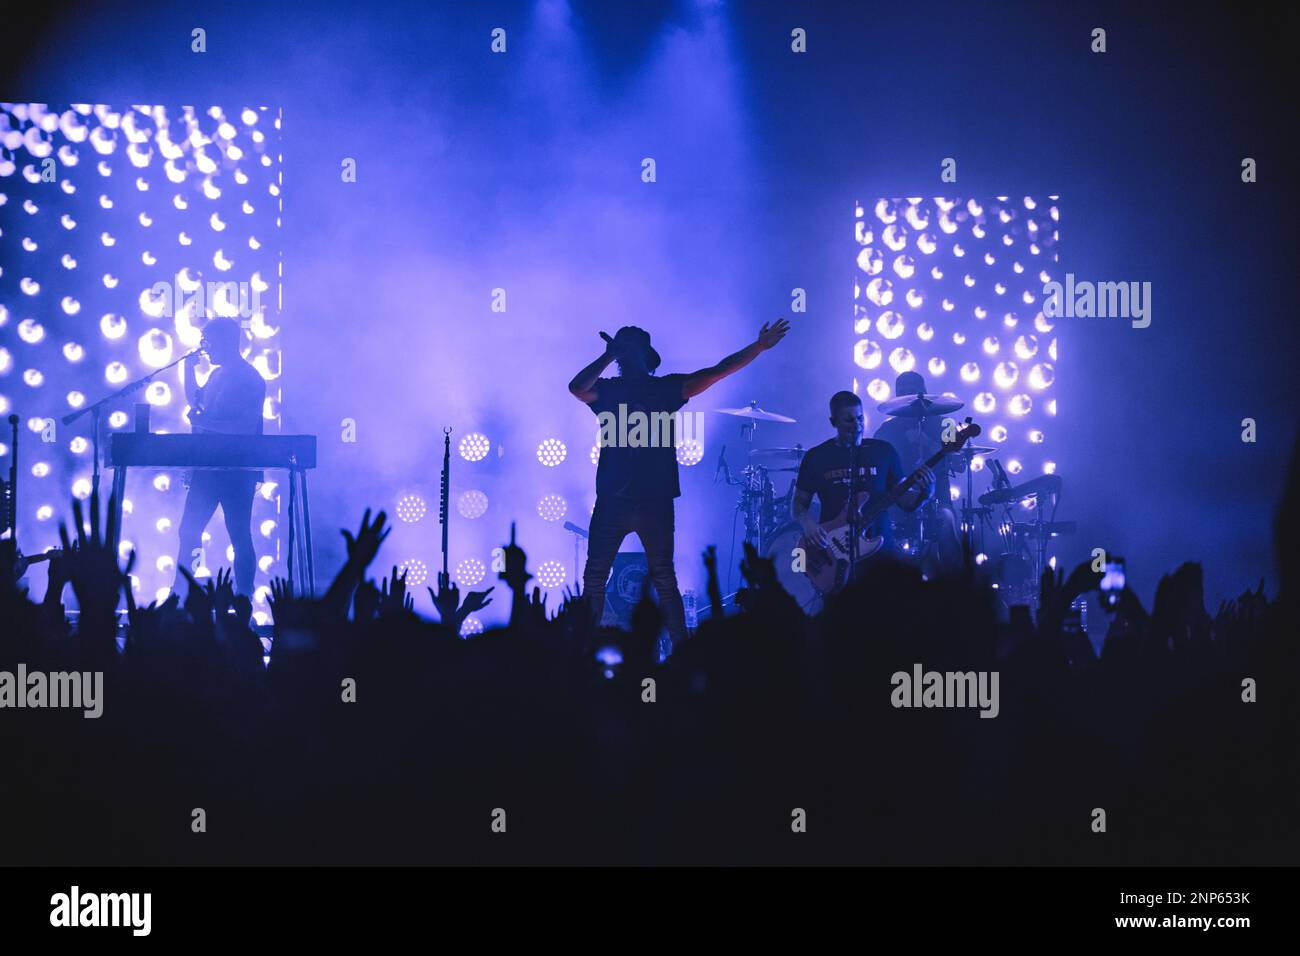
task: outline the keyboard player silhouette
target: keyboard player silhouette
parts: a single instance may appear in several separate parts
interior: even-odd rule
[[[196,385],[191,367],[184,371],[193,434],[262,435],[266,384],[260,373],[240,355],[244,331],[235,320],[217,317],[205,326],[201,348],[216,367],[202,388]],[[252,597],[257,561],[251,533],[252,506],[257,487],[264,477],[260,470],[232,468],[216,469],[196,469],[189,472],[187,497],[179,527],[177,570],[184,565],[193,571],[201,566],[213,567],[203,549],[202,536],[217,507],[221,507],[225,525],[234,550],[234,578],[237,592]]]

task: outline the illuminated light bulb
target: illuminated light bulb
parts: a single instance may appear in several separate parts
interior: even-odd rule
[[[1032,399],[1026,394],[1018,394],[1012,398],[1008,405],[1009,412],[1016,416],[1022,416],[1029,413],[1032,407]]]
[[[404,574],[407,587],[417,587],[423,584],[428,578],[428,568],[424,562],[415,558],[410,558],[399,565],[399,572]]]
[[[475,519],[481,517],[489,507],[489,500],[486,494],[479,490],[470,490],[459,494],[457,502],[457,509],[461,516],[470,519]]]
[[[973,405],[976,411],[982,414],[987,414],[992,412],[996,407],[996,400],[994,395],[990,392],[985,391],[977,394],[973,402]]]
[[[547,438],[539,444],[537,450],[537,457],[540,463],[548,467],[555,467],[562,463],[567,456],[567,448],[563,442],[554,438]]]
[[[919,339],[926,342],[931,341],[935,333],[934,327],[927,323],[922,322],[917,328],[917,335]]]
[[[467,461],[475,462],[484,459],[490,450],[490,442],[487,437],[477,432],[471,432],[461,438],[459,445],[460,455]]]
[[[984,353],[991,356],[996,354],[1000,348],[1000,343],[996,336],[988,336],[983,341],[982,346]]]
[[[38,321],[32,318],[28,318],[21,321],[18,325],[18,333],[20,338],[28,344],[36,345],[45,339],[45,328]]]
[[[979,368],[977,364],[973,362],[968,362],[962,365],[960,372],[960,376],[964,382],[973,383],[979,380],[980,374]]]
[[[887,339],[892,340],[901,337],[905,330],[905,323],[900,313],[892,311],[885,311],[876,322],[877,331]]]
[[[944,375],[947,369],[946,363],[943,359],[936,356],[929,359],[927,367],[931,375],[938,376]]]
[[[561,520],[567,512],[567,502],[561,495],[549,494],[544,496],[538,501],[537,510],[540,517],[545,521],[552,522]]]
[[[1019,368],[1014,362],[1006,361],[998,363],[994,371],[994,381],[1000,388],[1007,389],[1011,388],[1016,382],[1019,376]]]
[[[537,574],[537,582],[541,587],[549,589],[559,587],[564,583],[566,576],[565,566],[561,562],[553,560],[541,562]]]
[[[473,587],[482,581],[486,573],[486,569],[483,562],[475,558],[468,558],[459,562],[456,567],[456,583],[462,587]]]
[[[871,381],[867,387],[868,395],[874,400],[878,402],[882,402],[889,398],[890,392],[890,385],[881,379],[877,378]]]
[[[914,368],[916,363],[914,354],[905,347],[894,348],[890,355],[890,366],[898,373],[908,372]]]
[[[892,285],[888,279],[876,278],[867,283],[866,290],[866,295],[874,304],[883,308],[891,303],[893,298]]]
[[[681,442],[676,449],[676,457],[679,465],[688,467],[696,465],[702,460],[704,453],[703,443],[696,439],[692,438]]]
[[[1031,387],[1037,390],[1041,390],[1050,387],[1054,381],[1054,370],[1053,366],[1047,363],[1041,363],[1033,366],[1030,371],[1029,376],[1029,383]]]
[[[1023,360],[1027,360],[1031,358],[1036,354],[1038,347],[1037,338],[1032,335],[1022,335],[1017,338],[1014,346],[1014,350],[1017,357]]]
[[[145,394],[146,401],[151,405],[156,406],[164,406],[170,403],[171,399],[171,389],[166,383],[160,382],[153,382],[147,388]]]

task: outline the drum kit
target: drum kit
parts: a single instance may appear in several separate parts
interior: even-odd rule
[[[965,487],[957,517],[965,559],[988,564],[991,577],[1006,604],[1037,604],[1040,576],[1048,564],[1047,547],[1051,539],[1076,532],[1076,523],[1054,520],[1063,481],[1057,474],[1045,475],[1014,485],[997,459],[999,448],[968,444],[952,456],[951,474],[965,474]],[[786,492],[778,496],[773,481],[783,474],[797,472],[805,453],[803,446],[757,447],[754,438],[760,423],[794,424],[796,418],[765,410],[754,401],[743,407],[718,409],[720,413],[744,419],[740,429],[746,450],[745,464],[735,476],[728,465],[724,445],[715,478],[738,488],[736,516],[744,519],[744,540],[773,561],[779,579],[805,610],[812,610],[820,599],[806,575],[794,570],[791,555],[804,532],[792,512],[796,484],[792,474]],[[939,502],[933,498],[921,509],[898,520],[897,546],[925,566],[932,565],[944,527]],[[918,451],[924,446],[926,422],[959,411],[965,404],[951,395],[921,394],[901,396],[878,404],[878,411],[897,419],[915,419],[915,440]],[[992,478],[992,488],[975,498],[974,472],[986,466]],[[1016,510],[1033,507],[1034,521],[1016,520]]]

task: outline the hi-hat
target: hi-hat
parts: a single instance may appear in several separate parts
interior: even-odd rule
[[[748,418],[752,420],[787,423],[795,423],[797,419],[775,413],[766,411],[758,407],[756,402],[751,402],[748,406],[740,408],[726,408],[716,409],[718,412],[739,417]]]
[[[878,407],[879,411],[888,415],[907,417],[927,417],[954,412],[964,407],[964,403],[951,396],[934,394],[918,394],[916,395],[904,395],[881,403]]]

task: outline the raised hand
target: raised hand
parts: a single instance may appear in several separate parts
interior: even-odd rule
[[[372,524],[370,518],[371,512],[367,507],[355,538],[345,528],[341,531],[346,543],[349,564],[362,573],[373,561],[381,545],[391,531],[391,528],[385,529],[386,513],[380,510]]]
[[[770,349],[780,342],[790,330],[790,323],[784,319],[780,319],[770,326],[766,322],[762,327],[756,341],[762,350]]]
[[[73,516],[77,532],[77,547],[74,551],[66,525],[60,522],[59,535],[65,555],[69,555],[68,574],[81,611],[82,628],[91,627],[102,633],[116,633],[116,610],[119,592],[127,580],[135,562],[135,551],[130,554],[126,569],[119,568],[116,499],[109,498],[107,522],[101,535],[100,506],[99,496],[97,492],[91,494],[89,522],[85,517],[80,499],[72,500]]]
[[[505,581],[517,593],[525,589],[528,581],[533,577],[526,569],[526,553],[516,543],[516,525],[512,522],[510,543],[504,550],[505,570],[499,573],[499,578]]]
[[[534,587],[528,605],[528,618],[531,623],[539,625],[545,623],[547,619],[547,612],[546,607],[547,595],[541,591],[539,587]]]
[[[380,610],[381,614],[392,614],[397,613],[405,609],[407,604],[406,579],[408,572],[404,570],[399,575],[397,566],[393,566],[391,574],[381,582],[381,595]]]
[[[759,589],[779,587],[773,560],[760,556],[751,542],[744,542],[745,558],[741,565],[741,572],[751,586]]]
[[[449,575],[444,572],[439,572],[437,580],[438,589],[436,593],[432,587],[426,588],[438,612],[441,623],[454,627],[459,627],[458,610],[460,605],[459,590],[456,584],[450,580]]]
[[[47,587],[44,599],[45,605],[62,609],[62,595],[65,587],[70,581],[70,568],[71,560],[67,554],[57,554],[49,560],[47,575]],[[131,602],[131,591],[129,586],[125,588],[128,599],[128,609]]]
[[[479,610],[491,604],[490,594],[495,588],[490,586],[487,590],[483,591],[470,592],[466,597],[464,602],[460,610],[460,614],[462,618]]]
[[[294,594],[291,582],[281,577],[276,577],[270,584],[271,595],[270,600],[272,619],[278,633],[282,628],[298,626],[306,621],[305,606]]]
[[[185,605],[186,609],[196,623],[211,622],[216,602],[216,588],[211,579],[204,585],[200,585],[188,568],[181,564],[179,571],[183,575],[189,586]]]
[[[216,584],[213,593],[214,610],[218,617],[224,616],[233,608],[236,597],[233,584],[233,572],[229,569],[219,569],[216,578]]]

